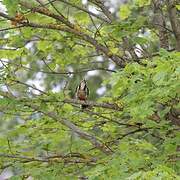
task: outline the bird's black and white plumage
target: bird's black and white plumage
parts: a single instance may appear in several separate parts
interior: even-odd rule
[[[76,99],[78,99],[82,101],[86,101],[89,95],[89,90],[87,86],[87,83],[85,79],[83,79],[77,87],[76,90]],[[82,105],[82,109],[83,109],[89,106],[85,105]]]

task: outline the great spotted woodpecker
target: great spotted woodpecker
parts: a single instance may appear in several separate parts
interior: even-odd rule
[[[89,89],[88,89],[86,80],[84,78],[77,87],[76,90],[76,98],[82,101],[86,101],[88,97],[89,93]],[[82,107],[81,105],[82,109],[86,108],[89,106],[87,105],[82,105]]]

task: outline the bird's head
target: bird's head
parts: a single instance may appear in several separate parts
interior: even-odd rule
[[[81,83],[87,83],[85,78],[84,77],[81,81]]]
[[[87,84],[86,80],[85,79],[84,77],[82,81],[81,79],[80,85],[81,89],[84,89]]]

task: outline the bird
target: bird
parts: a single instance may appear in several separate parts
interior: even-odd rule
[[[86,101],[89,95],[89,91],[86,80],[84,79],[82,80],[81,80],[80,84],[77,86],[76,91],[76,99],[79,99],[81,101]],[[84,109],[88,107],[88,105],[81,105],[81,108]]]

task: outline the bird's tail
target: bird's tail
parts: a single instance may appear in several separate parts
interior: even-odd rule
[[[82,110],[88,108],[90,106],[86,105],[81,105],[81,108]]]

